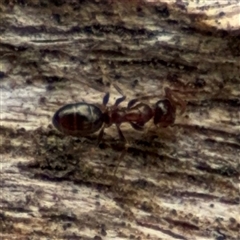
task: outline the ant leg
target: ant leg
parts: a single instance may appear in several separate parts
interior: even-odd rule
[[[158,97],[158,95],[145,95],[147,96],[138,97],[140,98],[135,98],[129,101],[128,104],[127,108],[129,109],[133,107],[134,107],[134,105],[138,102],[140,102],[144,100],[148,100],[154,98],[154,97]]]
[[[117,171],[120,164],[124,158],[124,157],[126,154],[128,149],[128,145],[126,140],[119,126],[120,125],[116,125],[116,127],[118,131],[119,136],[122,141],[124,141],[125,144],[124,149],[120,155],[117,160],[117,164],[114,171],[113,176],[115,176]]]
[[[140,102],[139,104],[138,102],[138,104],[134,106],[134,105],[131,107],[127,109],[129,110],[133,110],[138,109],[143,106],[146,106],[146,104]],[[131,101],[130,100],[130,102],[131,102]]]
[[[118,133],[119,136],[121,141],[126,142],[126,140],[120,128],[120,125],[116,125],[116,126]]]
[[[185,111],[186,109],[186,104],[180,97],[173,93],[173,91],[167,87],[165,89],[165,95],[168,100],[174,105],[179,105],[181,109],[180,115],[181,113],[182,115]]]
[[[103,102],[102,103],[104,107],[105,105],[105,108],[109,100],[110,95],[108,91],[103,98]]]
[[[117,99],[116,100],[113,106],[115,108],[122,102],[126,99],[126,96],[122,96],[124,97],[121,97]]]
[[[126,97],[123,93],[121,89],[115,84],[113,84],[113,85],[120,95],[122,95],[122,97],[116,99],[115,104],[114,102],[113,108],[115,108],[122,102],[126,99]]]
[[[124,157],[126,154],[128,149],[128,145],[126,143],[124,149],[121,154],[118,158],[117,160],[117,164],[114,170],[113,175],[114,176],[115,176],[120,165],[120,164],[124,158]]]
[[[139,100],[140,99],[133,99],[129,101],[128,104],[127,109],[129,109],[133,107]]]
[[[143,126],[145,125],[141,125],[131,122],[129,122],[133,129],[134,127],[135,130],[142,131],[144,130]]]
[[[104,132],[105,126],[103,126],[99,133],[97,143],[97,147],[99,145],[102,140]]]

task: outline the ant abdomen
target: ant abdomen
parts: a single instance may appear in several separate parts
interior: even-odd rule
[[[79,102],[81,103],[69,104],[62,107],[54,114],[52,122],[53,122],[54,127],[64,134],[74,136],[86,136],[95,132],[99,130],[102,126],[104,121],[102,112],[101,111],[98,107],[92,104],[88,104],[83,102]]]

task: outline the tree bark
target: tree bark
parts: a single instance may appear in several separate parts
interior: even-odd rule
[[[122,1],[40,1],[6,1],[0,4],[1,34],[0,38],[1,118],[1,239],[202,239],[239,239],[240,222],[239,217],[240,96],[240,30],[239,13],[240,7],[238,1],[196,1],[198,2],[134,0]],[[125,144],[120,141],[115,127],[106,128],[103,142],[97,147],[97,133],[81,138],[65,136],[54,129],[51,123],[53,114],[58,108],[68,103],[81,102],[100,104],[105,93],[110,90],[110,106],[120,95],[112,85],[118,84],[128,99],[120,107],[125,107],[132,98],[148,95],[158,95],[147,102],[151,105],[164,97],[164,87],[170,87],[186,104],[186,111],[181,115],[178,108],[175,125],[165,128],[157,128],[150,124],[141,132],[132,129],[129,124],[122,124],[121,128],[129,146],[123,159],[119,161],[120,155],[124,152]]]

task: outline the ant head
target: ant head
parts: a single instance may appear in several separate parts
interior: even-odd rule
[[[154,124],[162,127],[166,127],[174,123],[175,119],[176,111],[176,109],[171,103],[168,99],[162,99],[164,100],[159,100],[155,105],[154,123]]]

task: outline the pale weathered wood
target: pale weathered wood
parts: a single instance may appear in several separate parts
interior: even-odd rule
[[[0,2],[1,32],[0,36],[1,124],[1,239],[202,239],[239,239],[239,167],[240,145],[240,78],[239,1],[212,0],[208,1],[149,1],[65,1],[39,1]],[[60,106],[72,102],[84,101],[92,103],[100,103],[105,92],[111,90],[111,104],[119,95],[111,85],[113,81],[123,89],[129,101],[132,97],[153,94],[162,97],[165,85],[176,91],[187,104],[186,112],[182,115],[178,114],[175,125],[166,129],[156,129],[149,125],[144,133],[132,130],[127,123],[122,128],[130,147],[115,176],[113,176],[118,157],[124,149],[114,126],[106,130],[104,143],[96,147],[97,134],[79,139],[64,136],[52,128],[51,121],[52,115]],[[151,99],[150,104],[154,103],[158,99]]]

